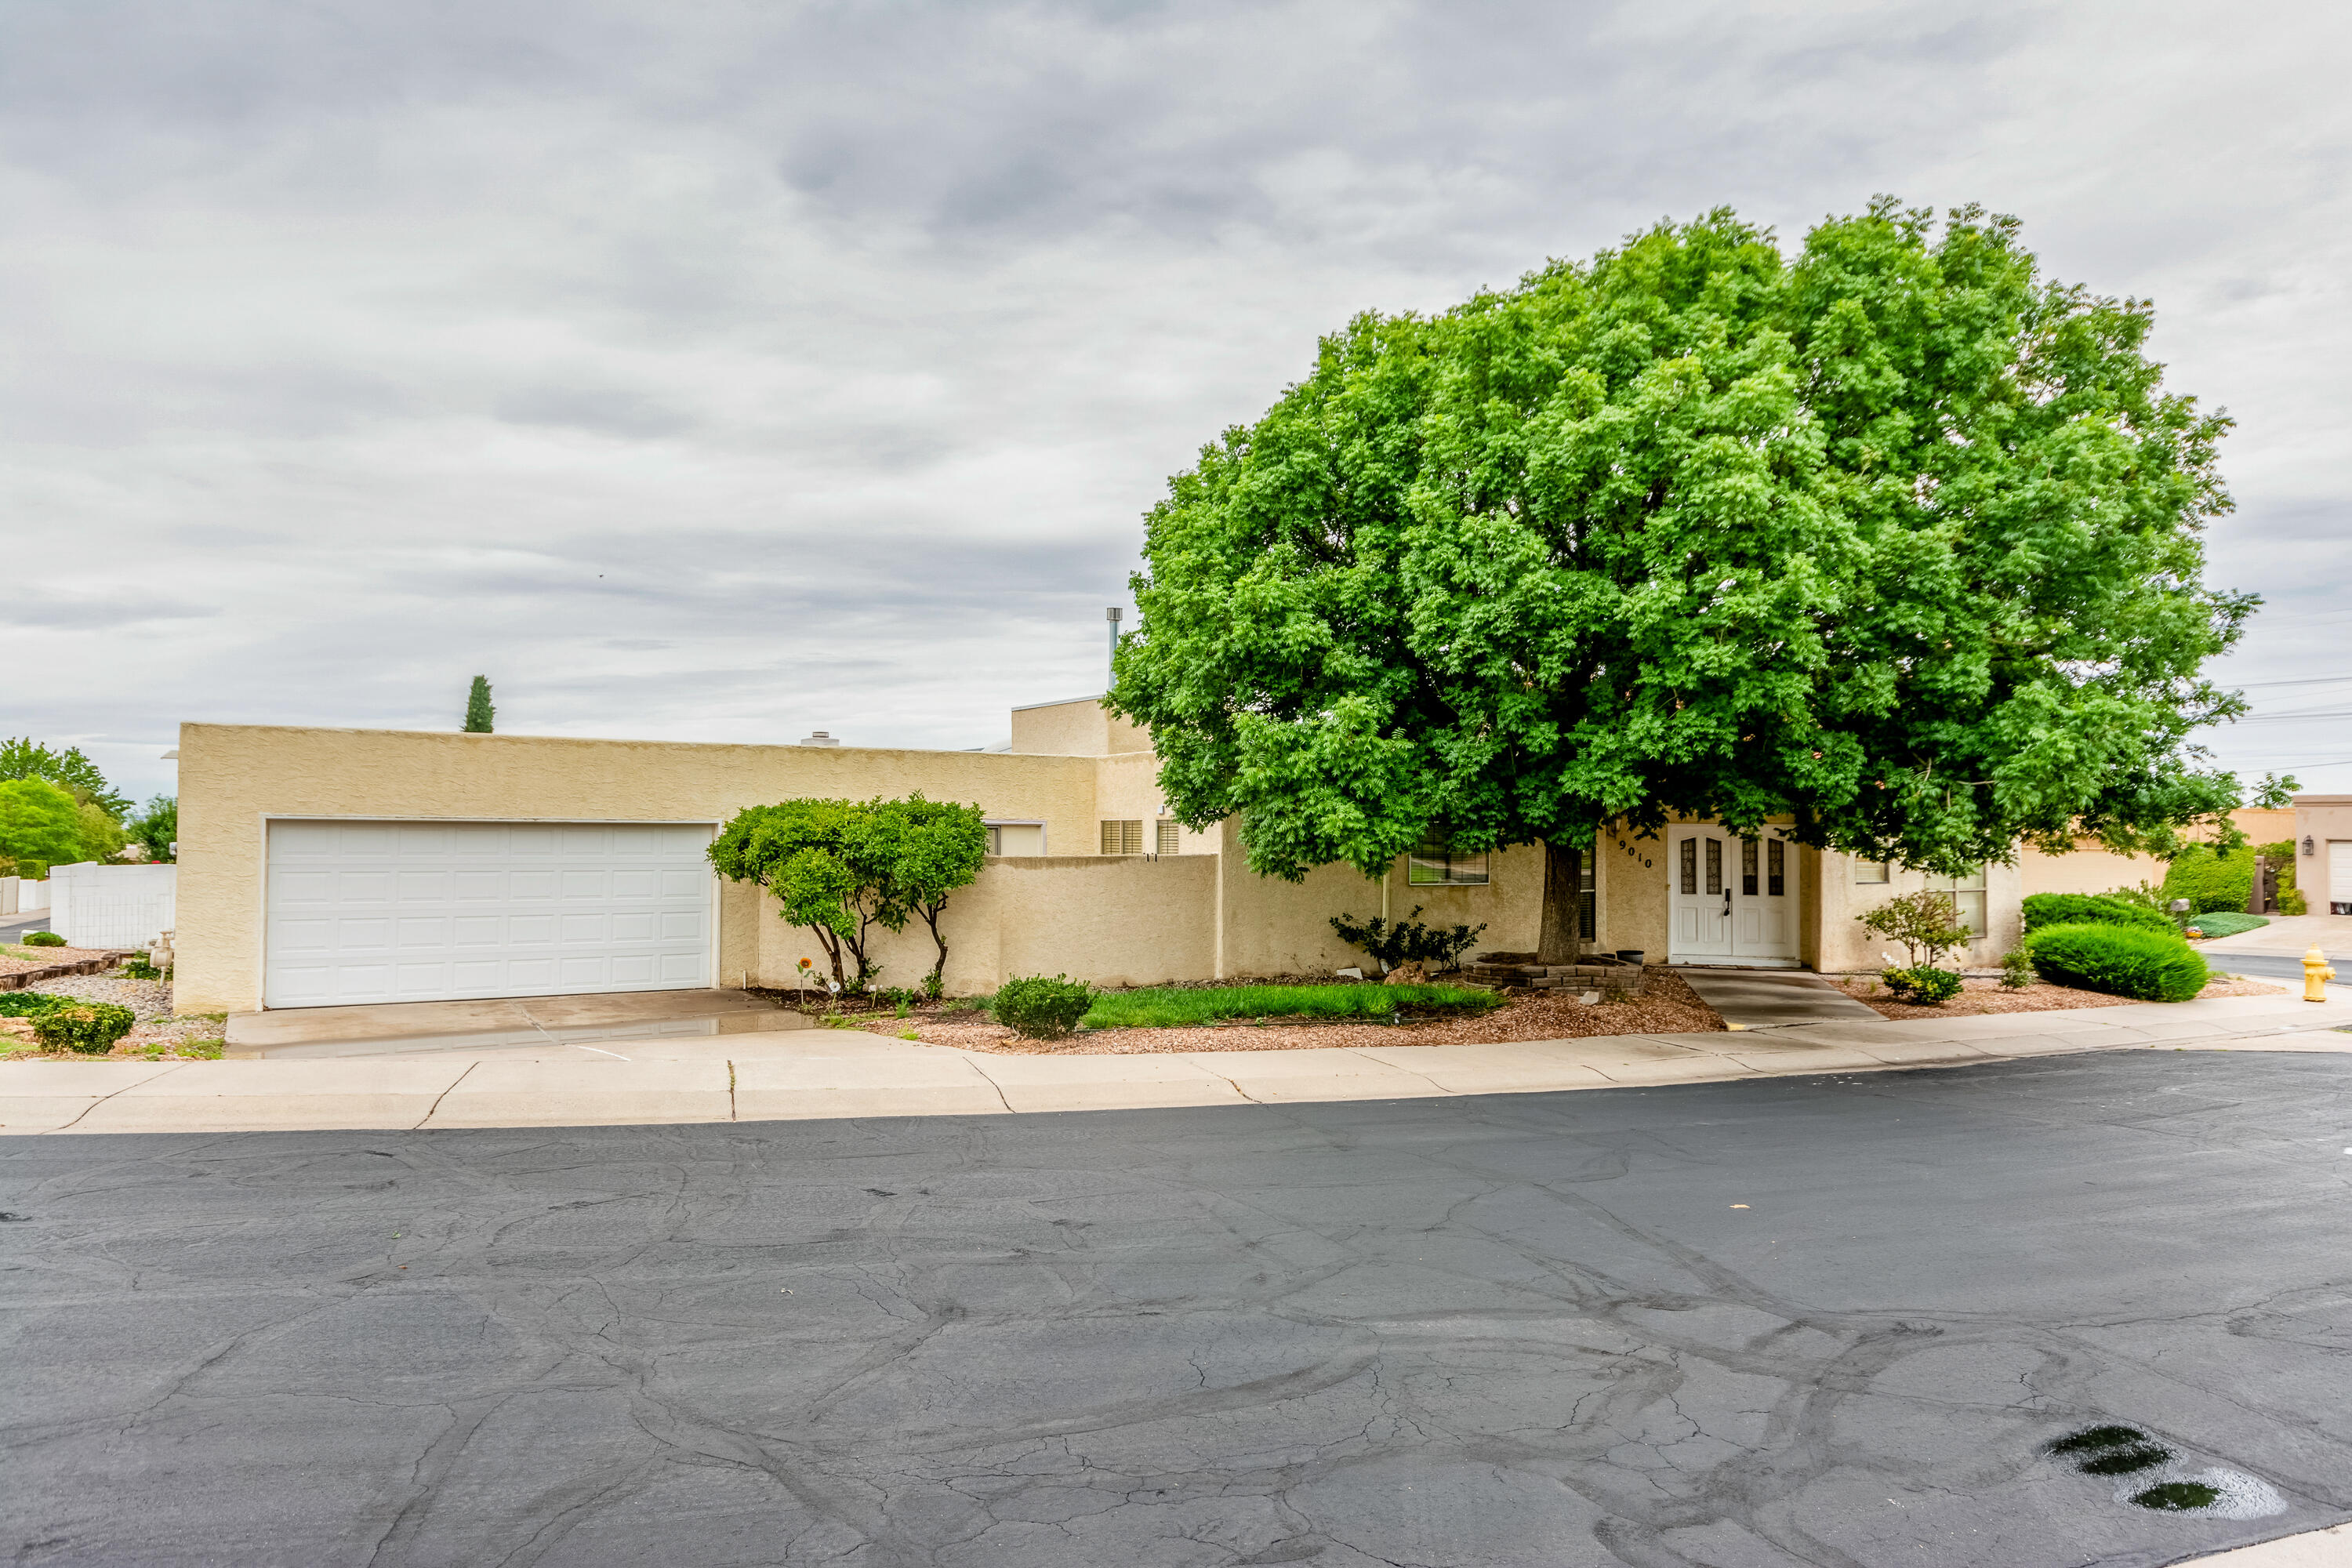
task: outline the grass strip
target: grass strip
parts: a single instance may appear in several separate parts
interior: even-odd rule
[[[1100,995],[1081,1021],[1081,1028],[1181,1027],[1238,1019],[1293,1020],[1297,1019],[1349,1020],[1385,1019],[1400,1009],[1417,1014],[1485,1012],[1501,1000],[1490,991],[1444,984],[1401,985],[1348,984],[1326,985],[1249,985],[1209,988],[1156,987]]]

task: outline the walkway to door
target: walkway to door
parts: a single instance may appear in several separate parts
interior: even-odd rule
[[[1734,1029],[1767,1028],[1790,1025],[1842,1022],[1858,1019],[1879,1020],[1881,1015],[1842,992],[1817,974],[1802,972],[1685,967],[1674,972]]]

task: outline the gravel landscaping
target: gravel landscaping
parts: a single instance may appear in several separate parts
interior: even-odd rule
[[[171,1016],[172,989],[169,982],[131,979],[114,973],[61,977],[38,984],[39,994],[121,1005],[131,1009],[138,1021],[110,1054],[117,1058],[180,1057],[217,1057],[225,1026],[225,1015],[202,1015],[177,1018]],[[41,1055],[36,1051],[21,1050],[8,1054],[26,1058]],[[88,1056],[59,1057],[54,1059],[94,1060]],[[46,951],[61,952],[72,950],[54,949]]]
[[[109,956],[117,950],[87,950],[65,946],[26,947],[20,944],[0,945],[0,974],[17,973]]]
[[[1847,977],[1835,983],[1848,994],[1891,1020],[2105,1007],[2139,1005],[2132,998],[2040,982],[2020,989],[2006,989],[1995,978],[1973,977],[1964,979],[1962,994],[1935,1006],[1895,1001],[1876,980],[1869,977]],[[2285,988],[2258,982],[2216,978],[2200,994],[2200,998],[2277,994]]]

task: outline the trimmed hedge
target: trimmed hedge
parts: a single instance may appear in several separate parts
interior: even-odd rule
[[[2024,931],[2029,933],[2049,927],[2082,924],[2100,924],[2141,928],[2177,935],[2178,926],[2164,914],[2106,895],[2035,894],[2022,900]]]
[[[1016,978],[1004,983],[992,999],[989,1009],[995,1021],[1031,1039],[1058,1039],[1070,1034],[1094,1004],[1096,993],[1090,985],[1058,975],[1050,978],[1039,976]]]
[[[2142,928],[2102,923],[2084,923],[2049,927],[2028,937],[2026,944],[2034,967],[2047,981],[2140,1000],[2171,1002],[2185,1001],[2197,995],[2210,978],[2205,961],[2177,935]]]
[[[2245,911],[2250,901],[2253,871],[2254,850],[2248,846],[2221,856],[2194,848],[2171,862],[2161,890],[2166,900],[2187,899],[2194,914],[2210,911]]]
[[[95,1055],[104,1055],[136,1025],[136,1015],[129,1008],[110,1004],[60,997],[61,1005],[30,1016],[36,1038],[44,1047]]]
[[[55,932],[47,931],[37,931],[27,933],[20,939],[19,945],[30,947],[59,947],[67,945],[66,939]]]

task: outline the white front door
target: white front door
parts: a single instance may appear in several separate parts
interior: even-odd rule
[[[711,827],[680,824],[280,820],[268,825],[264,1005],[278,1007],[690,988],[712,985],[713,873],[704,855]]]
[[[1670,830],[1667,868],[1670,885],[1671,963],[1794,963],[1798,958],[1799,893],[1795,850],[1781,828],[1765,828],[1759,838],[1742,839],[1717,825],[1681,826]]]

